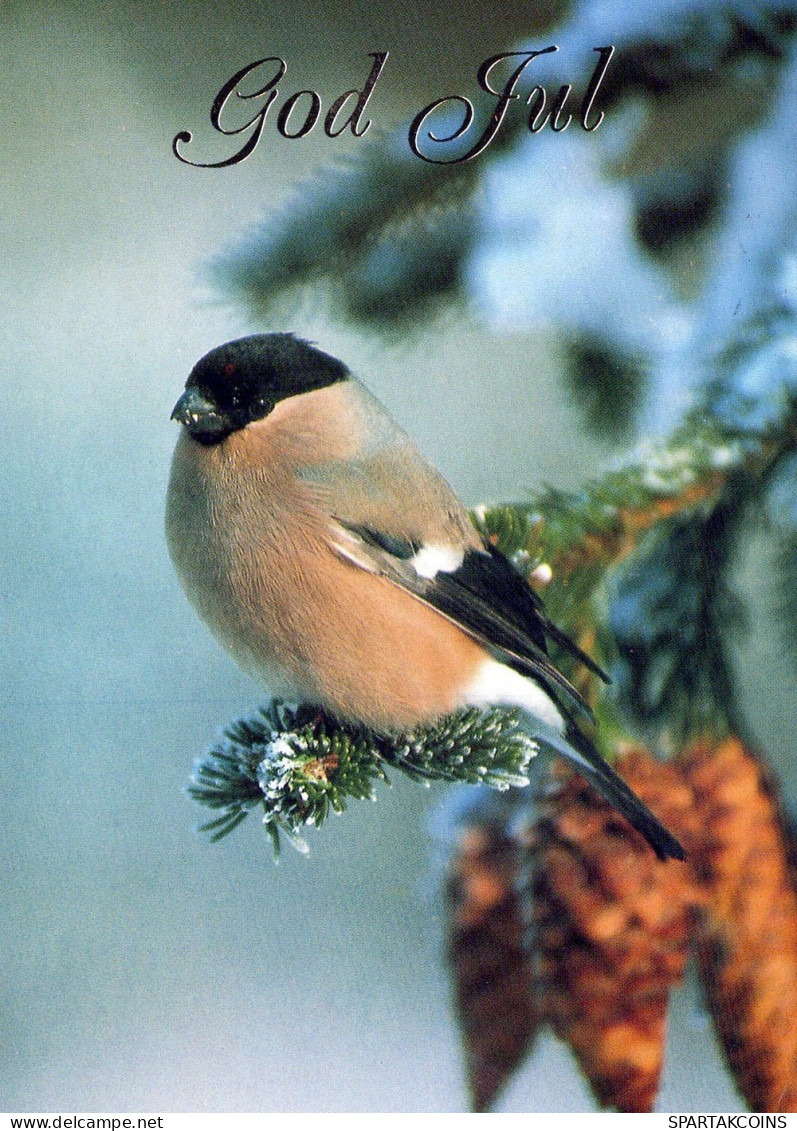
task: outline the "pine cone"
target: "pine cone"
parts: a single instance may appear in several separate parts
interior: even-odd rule
[[[446,894],[449,919],[448,956],[454,980],[456,1004],[463,1036],[473,1111],[487,1111],[498,1091],[531,1046],[538,1027],[530,966],[525,944],[525,923],[516,887],[521,857],[520,845],[497,825],[472,824],[462,829],[450,868]]]
[[[699,930],[699,960],[710,1009],[737,1084],[753,1112],[797,1112],[797,896],[790,866],[791,842],[785,830],[774,784],[757,757],[733,736],[718,745],[710,741],[698,742],[682,756],[683,769],[693,788],[704,834],[703,848],[695,855],[709,896]]]
[[[642,837],[580,777],[567,771],[546,798],[532,848],[532,889],[538,953],[537,983],[546,1020],[574,1052],[600,1104],[624,1112],[650,1112],[654,1106],[662,1070],[669,991],[682,979],[689,952],[689,938],[700,893],[687,863],[659,861]],[[659,763],[647,751],[634,749],[619,757],[616,767],[628,783],[690,850],[696,834],[691,792],[677,768]]]

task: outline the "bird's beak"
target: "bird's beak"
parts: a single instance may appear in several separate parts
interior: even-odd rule
[[[172,411],[171,418],[184,425],[190,434],[203,443],[211,443],[220,441],[232,431],[233,427],[227,415],[199,391],[194,385],[184,391]]]

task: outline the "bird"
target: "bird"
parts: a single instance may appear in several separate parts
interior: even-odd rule
[[[682,846],[595,748],[589,705],[552,662],[548,646],[551,641],[597,674],[606,675],[548,616],[542,599],[512,562],[479,533],[453,489],[345,363],[291,332],[248,335],[213,348],[195,364],[171,415],[181,426],[172,462],[166,501],[166,536],[169,553],[190,604],[245,672],[265,683],[273,694],[316,706],[333,717],[384,734],[402,733],[465,708],[519,707],[525,727],[538,746],[563,757],[638,830],[661,860],[685,858]]]

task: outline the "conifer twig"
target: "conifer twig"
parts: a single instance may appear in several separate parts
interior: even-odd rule
[[[301,851],[307,851],[300,830],[310,826],[321,826],[330,812],[343,813],[348,800],[374,799],[376,781],[389,781],[385,767],[393,766],[416,780],[441,780],[488,785],[500,790],[528,784],[528,767],[537,747],[520,726],[519,711],[463,709],[437,723],[401,735],[380,735],[336,721],[308,706],[293,707],[275,700],[255,717],[241,719],[230,725],[210,752],[198,764],[188,791],[193,800],[219,812],[219,816],[201,826],[215,842],[230,833],[253,810],[262,809],[262,820],[278,856],[281,831]]]

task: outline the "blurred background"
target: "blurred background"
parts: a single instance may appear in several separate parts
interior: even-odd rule
[[[723,24],[718,4],[606,5],[409,3],[190,3],[112,0],[103,4],[6,0],[0,9],[2,73],[2,272],[3,730],[2,1108],[11,1111],[462,1111],[468,1104],[444,961],[430,828],[447,804],[448,790],[395,780],[374,805],[356,805],[313,837],[307,860],[286,849],[277,868],[256,819],[215,847],[194,830],[203,816],[183,793],[194,761],[231,719],[262,701],[265,693],[236,670],[188,608],[168,559],[161,526],[175,428],[168,415],[195,360],[218,342],[263,327],[295,330],[345,360],[386,404],[468,503],[516,499],[543,483],[574,488],[638,434],[669,428],[686,405],[704,338],[755,312],[764,275],[794,299],[794,277],[770,268],[794,227],[792,7],[738,4]],[[368,109],[372,140],[406,126],[421,106],[454,91],[479,99],[474,72],[485,57],[526,43],[561,46],[546,81],[586,83],[598,44],[664,41],[686,12],[694,39],[678,84],[643,77],[620,93],[607,88],[606,119],[599,131],[510,135],[473,174],[479,183],[444,205],[458,218],[449,274],[426,287],[423,319],[408,299],[388,317],[373,317],[379,288],[296,287],[262,313],[202,270],[269,215],[268,239],[313,240],[314,191],[296,198],[296,185],[366,145],[350,136],[280,139],[271,120],[250,159],[226,169],[192,169],[172,156],[173,135],[190,128],[199,160],[225,156],[207,121],[213,96],[236,69],[269,54],[288,60],[282,95],[310,87],[329,102],[366,79],[371,51],[391,52]],[[735,652],[748,716],[782,777],[793,784],[795,670],[772,635],[774,595],[765,551],[752,534],[736,579],[755,616]],[[690,983],[673,1006],[662,1110],[737,1110],[740,1103]],[[594,1104],[566,1049],[548,1035],[500,1099],[499,1111],[587,1111]],[[619,365],[607,389],[590,384],[590,358]],[[722,28],[750,49],[721,44]],[[738,35],[744,19],[759,39]]]

